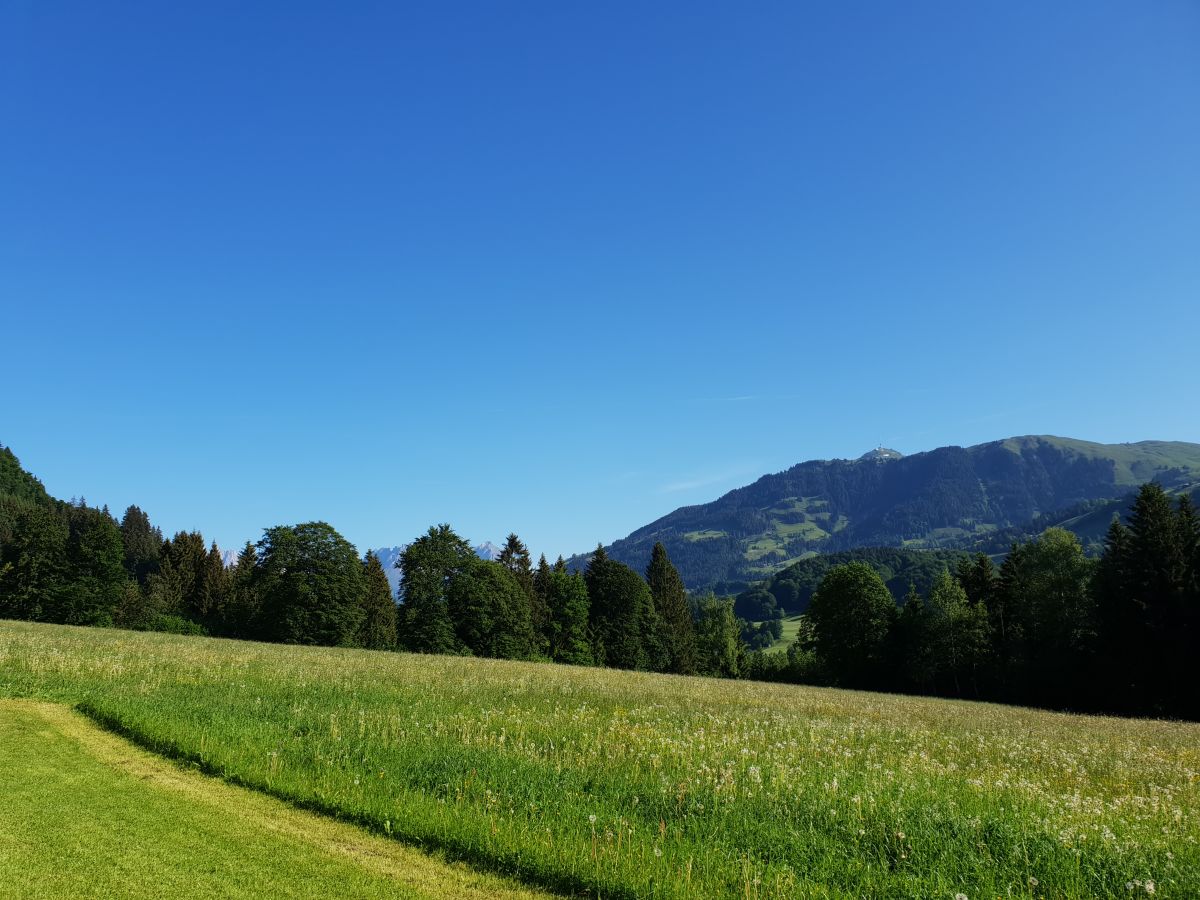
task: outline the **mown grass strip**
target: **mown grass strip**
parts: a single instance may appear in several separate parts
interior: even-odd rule
[[[548,896],[496,877],[482,874],[334,821],[297,810],[261,794],[236,788],[171,764],[108,733],[64,706],[28,701],[0,700],[0,883],[0,897],[25,898],[80,896],[205,898],[226,897],[471,898],[475,900]]]

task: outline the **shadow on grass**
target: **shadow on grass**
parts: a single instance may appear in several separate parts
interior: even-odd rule
[[[275,798],[297,808],[359,827],[374,835],[390,839],[426,852],[435,851],[448,861],[464,863],[478,869],[511,878],[526,885],[570,897],[603,897],[607,900],[637,900],[637,893],[617,885],[607,884],[600,886],[573,875],[545,869],[531,868],[517,856],[496,856],[452,838],[421,835],[407,830],[402,823],[391,822],[389,830],[377,818],[348,811],[314,798],[276,789],[227,771],[205,759],[201,754],[181,747],[172,741],[148,737],[111,714],[98,709],[87,700],[74,707],[98,726],[144,749],[182,765],[191,767],[210,777]]]

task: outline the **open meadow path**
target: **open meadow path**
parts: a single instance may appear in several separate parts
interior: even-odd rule
[[[239,898],[262,897],[536,898],[549,896],[494,875],[483,874],[339,822],[293,808],[277,800],[177,766],[103,730],[67,706],[22,700],[0,701],[0,898],[103,897]]]

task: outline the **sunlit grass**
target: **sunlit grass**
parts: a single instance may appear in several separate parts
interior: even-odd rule
[[[817,896],[946,897],[1199,895],[1200,725],[1073,716],[971,703],[531,664],[292,647],[6,623],[0,626],[0,693],[79,702],[91,715],[148,746],[257,788],[539,883],[609,896]]]

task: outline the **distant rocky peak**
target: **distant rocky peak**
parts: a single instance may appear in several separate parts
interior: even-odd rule
[[[878,462],[901,459],[904,455],[896,450],[880,446],[862,455],[859,459],[863,461],[874,461]]]

